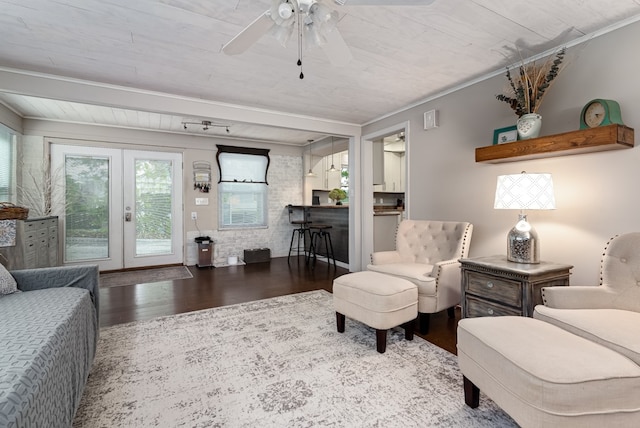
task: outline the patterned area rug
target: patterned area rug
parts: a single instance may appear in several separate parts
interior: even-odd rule
[[[167,267],[151,269],[138,270],[123,272],[100,274],[100,287],[102,288],[149,283],[173,280],[193,278],[192,274],[186,266],[175,266],[171,267]]]
[[[349,427],[517,427],[505,413],[482,394],[480,408],[470,409],[464,404],[462,381],[455,356],[417,337],[412,341],[405,341],[403,330],[394,330],[389,334],[386,354],[378,354],[375,349],[375,331],[347,318],[345,334],[337,333],[331,295],[325,291],[310,292],[115,326],[102,329],[96,359],[73,427],[299,427],[322,426]]]

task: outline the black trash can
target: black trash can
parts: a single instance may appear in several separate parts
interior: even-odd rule
[[[198,246],[198,258],[197,267],[212,267],[213,265],[212,258],[213,260],[213,243],[209,236],[202,236],[194,238]]]

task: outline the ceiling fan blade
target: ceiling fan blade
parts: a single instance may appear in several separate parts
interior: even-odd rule
[[[326,34],[325,33],[326,43],[320,46],[321,47],[333,65],[338,66],[342,66],[348,64],[353,58],[352,53],[337,29],[334,29]]]
[[[367,6],[424,6],[429,5],[436,0],[334,0],[335,3],[342,6],[356,6],[360,5]]]
[[[268,10],[266,11],[234,37],[233,39],[223,46],[222,51],[228,55],[236,55],[244,52],[255,43],[274,26],[274,22],[271,17]]]

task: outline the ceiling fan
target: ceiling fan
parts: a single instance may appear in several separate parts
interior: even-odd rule
[[[284,46],[295,33],[298,39],[299,56],[301,56],[302,44],[303,40],[307,45],[317,45],[321,47],[332,64],[339,66],[347,64],[353,57],[350,50],[336,27],[339,20],[339,13],[325,3],[333,3],[340,6],[355,6],[359,5],[380,6],[404,6],[411,5],[415,6],[432,4],[433,0],[272,0],[271,8],[262,14],[238,34],[222,48],[223,52],[228,55],[236,55],[244,52],[261,38],[264,34],[272,33],[279,42]],[[301,66],[301,57],[297,65]]]

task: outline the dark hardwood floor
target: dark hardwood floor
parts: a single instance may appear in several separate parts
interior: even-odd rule
[[[106,288],[100,289],[100,324],[104,327],[134,321],[147,320],[157,317],[263,299],[284,295],[322,289],[332,291],[332,279],[349,272],[343,268],[327,268],[326,264],[318,263],[314,270],[305,265],[303,256],[298,260],[292,256],[290,265],[285,257],[273,259],[269,262],[219,268],[205,268],[189,267],[194,278],[155,283]],[[445,310],[431,316],[431,325],[429,334],[420,336],[449,352],[456,353],[456,326],[461,314],[458,308],[455,319],[449,319]]]

